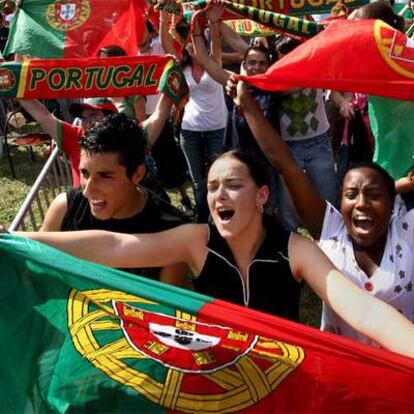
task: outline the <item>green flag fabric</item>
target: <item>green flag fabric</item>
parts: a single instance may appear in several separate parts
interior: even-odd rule
[[[395,179],[405,176],[409,171],[414,169],[414,102],[395,100],[373,96],[369,96],[369,116],[372,130],[375,141],[375,150],[373,160],[387,170],[390,175]]]
[[[0,242],[0,352],[0,413],[122,413],[195,412],[216,414],[238,412],[252,413],[351,412],[414,412],[412,389],[414,378],[414,360],[285,320],[150,280],[76,259],[45,245],[10,235],[0,235]]]
[[[117,45],[121,47],[130,55],[135,55],[137,46],[141,40],[144,23],[143,14],[147,4],[142,1],[126,0],[20,0],[12,20],[8,40],[3,54],[6,56],[13,53],[29,55],[39,58],[77,58],[95,56],[101,47],[111,45]]]

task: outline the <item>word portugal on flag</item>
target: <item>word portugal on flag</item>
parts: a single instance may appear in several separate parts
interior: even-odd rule
[[[130,55],[136,55],[138,45],[142,37],[144,22],[143,14],[146,8],[145,0],[22,0],[19,5],[12,20],[9,37],[3,54],[6,56],[13,53],[28,55],[39,58],[77,58],[95,56],[101,47],[111,45],[117,45],[121,47]]]
[[[140,412],[264,413],[337,412],[413,412],[414,360],[288,321],[191,292],[76,259],[45,245],[10,235],[0,235],[0,300],[1,316],[0,413],[45,412]]]
[[[350,21],[346,20],[333,22],[322,32],[304,43],[278,61],[269,68],[265,74],[241,78],[252,85],[265,90],[285,90],[296,87],[306,87],[357,92],[403,100],[414,101],[414,41],[380,20],[358,20]]]

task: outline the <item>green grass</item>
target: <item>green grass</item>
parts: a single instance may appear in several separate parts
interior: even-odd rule
[[[33,162],[27,148],[19,147],[15,147],[11,148],[11,154],[16,174],[16,179],[12,178],[9,162],[5,153],[0,160],[0,222],[7,227],[14,218],[32,185],[39,173],[46,159],[42,154],[43,146],[40,146],[35,149],[35,162]]]
[[[303,288],[301,293],[300,304],[300,321],[306,324],[314,327],[319,328],[320,324],[321,316],[322,303],[318,296],[305,284]]]

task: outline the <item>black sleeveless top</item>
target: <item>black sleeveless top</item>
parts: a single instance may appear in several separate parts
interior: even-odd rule
[[[299,297],[302,284],[296,281],[291,273],[288,255],[288,244],[290,233],[286,231],[276,223],[265,220],[267,234],[255,257],[250,263],[248,267],[247,284],[243,282],[241,274],[237,266],[232,253],[227,243],[220,235],[214,225],[209,225],[209,240],[207,246],[208,252],[204,266],[199,276],[193,282],[196,291],[200,293],[289,319],[297,321],[299,317]]]
[[[82,194],[81,188],[75,188],[67,191],[67,210],[62,222],[61,231],[93,230],[104,230],[128,234],[139,233],[152,233],[165,230],[183,223],[178,220],[170,221],[163,219],[160,211],[158,207],[149,195],[147,195],[147,200],[143,210],[132,217],[124,219],[116,219],[100,220],[94,217],[91,212],[88,200]],[[158,279],[161,268],[130,268],[121,270],[154,279]]]

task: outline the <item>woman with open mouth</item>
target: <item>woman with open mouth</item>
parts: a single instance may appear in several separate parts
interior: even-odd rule
[[[395,182],[382,167],[372,163],[364,164],[351,168],[343,177],[340,205],[340,211],[323,199],[294,159],[285,143],[277,132],[259,111],[250,95],[248,86],[243,82],[236,83],[232,78],[227,85],[228,92],[237,96],[237,100],[258,143],[271,164],[277,169],[284,179],[302,223],[336,267],[354,284],[371,296],[377,297],[391,305],[410,320],[414,322],[414,293],[413,289],[414,277],[414,210],[402,215],[393,210],[395,195]],[[322,318],[322,329],[333,332],[365,342],[372,343],[372,338],[362,334],[325,301]],[[362,307],[358,302],[349,303],[349,312],[353,307]]]
[[[300,282],[304,279],[325,302],[349,324],[385,348],[414,357],[414,326],[396,310],[358,288],[338,271],[314,242],[294,233],[287,232],[272,218],[263,216],[263,207],[269,196],[269,188],[266,182],[266,170],[248,154],[237,151],[231,151],[220,156],[211,166],[208,175],[208,202],[213,224],[187,224],[162,232],[150,234],[124,234],[99,231],[22,233],[27,237],[52,245],[77,257],[117,268],[164,266],[173,263],[186,262],[193,271],[195,288],[198,292],[288,318],[297,319]],[[366,228],[367,218],[357,218],[357,226]]]

